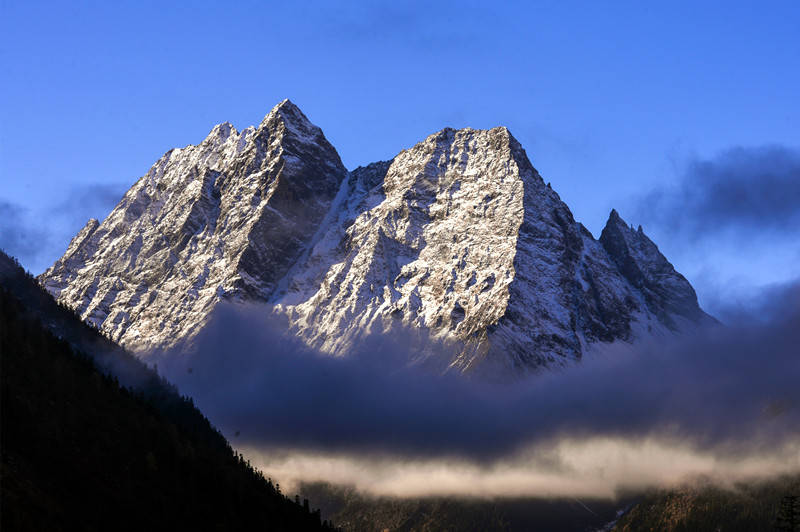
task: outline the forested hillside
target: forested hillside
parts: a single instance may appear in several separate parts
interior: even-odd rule
[[[278,486],[252,468],[194,406],[154,372],[78,321],[68,310],[58,307],[13,260],[0,255],[0,343],[2,396],[0,406],[2,462],[2,530],[24,530],[296,530],[329,530],[333,527],[321,522],[319,512],[282,495]],[[121,379],[97,368],[116,366]],[[79,345],[106,351],[89,354],[75,348]],[[50,330],[60,330],[60,339]]]
[[[739,531],[743,532],[800,531],[800,476],[788,475],[766,481],[739,484],[730,489],[723,489],[711,485],[657,492],[650,494],[621,518],[614,529],[618,532],[631,532],[657,530],[666,532]]]
[[[533,531],[566,532],[598,530],[615,519],[619,510],[630,506],[636,499],[624,497],[618,500],[564,498],[556,499],[529,497],[506,498],[428,497],[398,499],[389,497],[375,497],[360,493],[353,489],[322,483],[311,483],[301,486],[301,492],[321,506],[323,514],[331,517],[348,530],[356,532],[368,532],[378,530],[405,531],[501,532],[529,532]]]

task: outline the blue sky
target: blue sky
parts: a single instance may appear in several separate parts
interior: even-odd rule
[[[535,166],[560,194],[580,220],[597,236],[613,206],[632,224],[642,223],[671,261],[697,286],[702,301],[712,306],[721,292],[745,293],[752,287],[795,277],[800,246],[793,233],[771,224],[764,233],[754,229],[744,245],[733,231],[720,231],[706,238],[678,238],[669,218],[649,217],[647,196],[687,184],[702,161],[721,162],[731,149],[759,150],[772,146],[794,155],[800,147],[800,2],[613,2],[500,2],[303,2],[176,3],[168,8],[157,2],[0,2],[0,6],[0,60],[4,80],[0,87],[0,246],[18,254],[24,265],[37,274],[58,257],[89,216],[103,218],[120,195],[168,148],[200,142],[215,124],[227,120],[240,129],[257,122],[279,101],[289,96],[323,130],[349,168],[390,157],[443,127],[509,127],[526,149]],[[783,168],[784,185],[800,178]]]

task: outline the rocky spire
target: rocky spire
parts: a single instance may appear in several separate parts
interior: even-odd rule
[[[642,292],[649,308],[673,329],[677,326],[674,316],[680,316],[690,320],[697,320],[705,316],[698,304],[696,293],[690,284],[661,253],[658,248],[644,232],[640,225],[636,231],[622,219],[616,210],[612,209],[608,220],[599,240],[624,277],[636,288]]]

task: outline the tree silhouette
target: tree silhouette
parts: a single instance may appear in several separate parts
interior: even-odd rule
[[[791,532],[795,532],[800,531],[800,496],[788,495],[782,498],[776,521],[776,530]]]

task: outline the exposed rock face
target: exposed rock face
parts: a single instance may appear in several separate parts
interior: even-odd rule
[[[64,256],[40,277],[45,287],[61,301],[77,309],[84,319],[98,326],[117,341],[134,350],[167,347],[194,334],[204,324],[217,302],[227,298],[266,298],[303,250],[303,244],[316,230],[347,174],[336,152],[319,130],[288,99],[275,107],[257,128],[248,128],[239,133],[228,123],[217,125],[201,144],[167,152],[127,193],[104,222],[90,221],[71,243]]]
[[[329,353],[345,354],[366,335],[400,325],[425,330],[438,339],[459,341],[462,346],[450,365],[466,371],[488,358],[508,366],[531,368],[578,359],[593,343],[635,339],[635,330],[678,329],[684,323],[706,319],[689,284],[678,274],[643,233],[631,230],[613,210],[600,241],[595,240],[533,168],[521,146],[505,128],[442,130],[391,160],[346,172],[333,148],[288,100],[275,108],[258,128],[237,133],[229,124],[218,125],[202,144],[169,152],[132,188],[102,225],[93,220],[76,236],[65,254],[40,280],[55,295],[131,349],[168,347],[197,333],[219,301],[230,298],[264,301],[289,319],[290,330],[312,346]]]
[[[676,327],[675,317],[682,317],[692,320],[700,320],[705,316],[698,306],[696,293],[687,280],[679,273],[673,267],[659,251],[657,247],[644,233],[641,226],[635,231],[622,220],[616,211],[613,209],[599,240],[625,278],[642,293],[649,309],[657,315],[659,319],[672,328]]]

